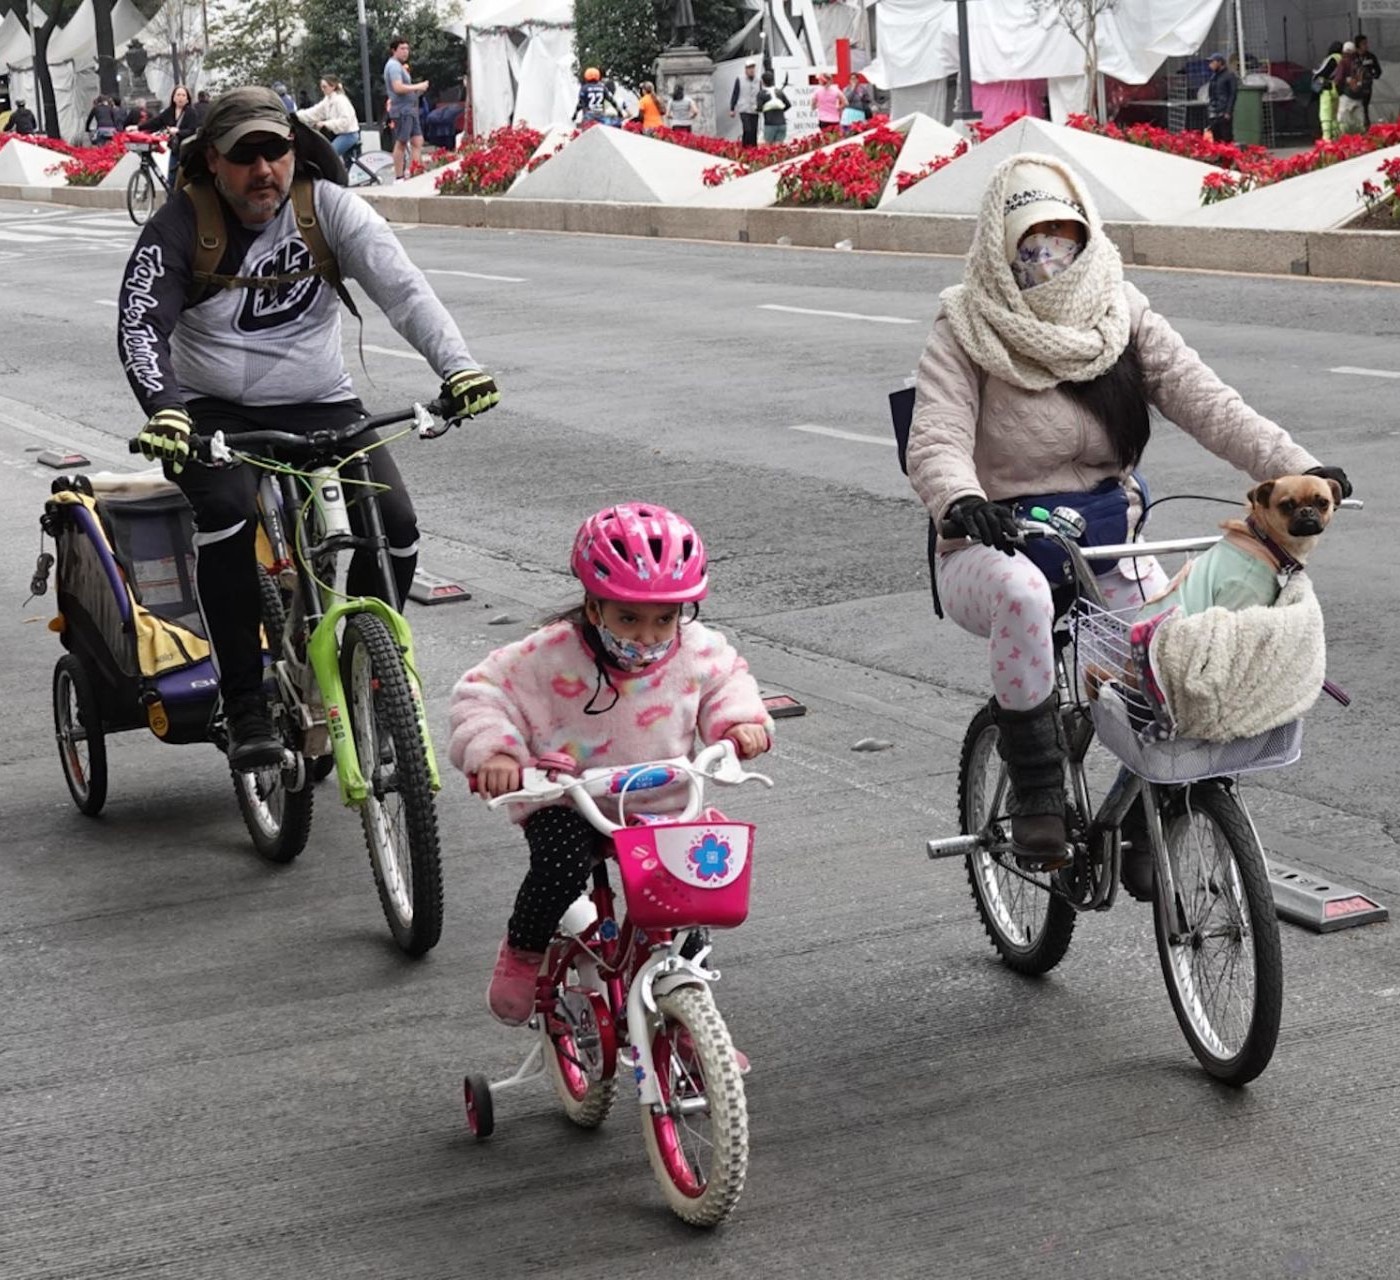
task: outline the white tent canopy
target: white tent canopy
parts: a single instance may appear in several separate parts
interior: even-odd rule
[[[468,38],[473,130],[480,136],[515,121],[545,130],[552,124],[569,118],[574,105],[572,30],[573,16],[573,0],[467,0],[465,22],[449,28]]]
[[[31,45],[31,37],[15,13],[8,11],[0,22],[0,69],[4,69],[11,63],[17,64],[30,55]]]

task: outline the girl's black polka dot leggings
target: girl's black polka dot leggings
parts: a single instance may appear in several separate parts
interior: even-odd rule
[[[530,850],[530,869],[519,890],[508,926],[507,941],[512,948],[543,953],[565,911],[585,890],[601,838],[589,822],[571,807],[552,806],[537,811],[528,817],[522,827]]]

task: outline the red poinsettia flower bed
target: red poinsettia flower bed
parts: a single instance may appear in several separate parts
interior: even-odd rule
[[[450,195],[496,195],[508,188],[543,140],[543,134],[526,126],[504,126],[485,138],[468,140],[439,176],[436,183],[438,193]]]
[[[100,146],[74,146],[64,141],[39,134],[23,135],[0,132],[0,148],[11,139],[18,139],[57,153],[65,158],[46,169],[50,173],[62,173],[70,186],[96,186],[124,156],[128,140],[156,143],[159,151],[164,149],[164,139],[159,136],[133,132],[121,134],[111,142]]]
[[[936,157],[917,170],[902,172],[896,177],[896,189],[900,195],[925,178],[938,171],[968,151],[968,143],[965,139],[958,142],[953,151],[945,155]]]
[[[862,132],[859,141],[811,156],[800,163],[789,165],[780,170],[777,193],[779,205],[830,205],[861,208],[872,208],[879,200],[904,142],[904,136],[882,124]]]

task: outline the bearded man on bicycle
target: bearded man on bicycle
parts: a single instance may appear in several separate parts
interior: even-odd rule
[[[126,266],[119,299],[118,350],[130,384],[149,419],[137,440],[146,459],[160,462],[194,507],[197,597],[219,674],[232,766],[244,770],[279,762],[283,750],[268,718],[261,657],[256,472],[246,465],[223,470],[188,466],[191,436],[268,429],[303,433],[344,426],[365,414],[352,388],[341,350],[340,273],[357,281],[399,332],[439,374],[453,419],[482,413],[500,401],[495,382],[472,358],[457,326],[381,216],[344,186],[344,169],[326,141],[290,117],[278,95],[263,87],[244,87],[220,95],[181,154],[183,185],[146,225]],[[399,606],[413,579],[418,539],[415,511],[386,448],[369,454],[394,570]],[[374,594],[374,552],[363,548],[354,555],[345,587],[349,595]]]

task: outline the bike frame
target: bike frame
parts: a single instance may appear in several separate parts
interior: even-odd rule
[[[367,483],[359,500],[365,530],[360,535],[330,534],[309,547],[302,542],[308,522],[303,518],[304,501],[295,477],[285,472],[261,477],[258,491],[264,526],[272,551],[274,573],[295,569],[298,597],[309,632],[306,643],[307,665],[298,661],[284,643],[279,661],[291,671],[291,685],[305,714],[313,719],[302,728],[314,728],[319,710],[329,735],[342,800],[348,807],[362,803],[369,796],[369,783],[364,777],[345,713],[346,693],[339,668],[340,624],[354,614],[371,613],[383,621],[403,653],[433,790],[440,790],[440,777],[429,733],[410,626],[402,614],[379,597],[349,597],[326,604],[312,566],[319,557],[337,555],[345,549],[374,548],[384,594],[393,591],[393,572],[376,493]],[[369,482],[369,465],[362,455],[346,461],[337,469],[350,481]],[[308,665],[316,687],[310,688],[305,678]]]
[[[550,945],[551,964],[538,981],[535,1018],[546,1031],[557,1014],[556,988],[565,986],[569,968],[576,968],[584,985],[605,1001],[615,1036],[618,1023],[625,1025],[639,1104],[657,1112],[665,1108],[651,1050],[651,1019],[657,1014],[657,998],[684,986],[707,987],[722,975],[704,963],[711,949],[708,941],[690,958],[682,954],[698,929],[679,929],[668,939],[654,941],[625,917],[619,925],[605,857],[594,867],[592,892],[587,897],[592,918],[579,919],[571,928],[570,918],[585,902],[582,898],[567,912],[558,932],[569,938],[567,946]],[[616,775],[660,766],[688,774],[689,795],[685,808],[670,820],[689,823],[699,813],[703,798],[703,778],[736,784],[752,779],[773,785],[765,775],[742,771],[730,743],[723,742],[702,750],[693,762],[684,758],[636,765],[588,770],[578,778],[560,774],[550,783],[531,788],[528,775],[522,790],[491,800],[492,808],[505,803],[569,797],[582,815],[607,839],[609,858],[614,852],[610,836],[622,827],[601,813],[592,793],[606,794]],[[498,1089],[531,1081],[543,1071],[544,1044],[538,1042],[515,1075],[491,1087]],[[548,776],[528,769],[542,779]]]

